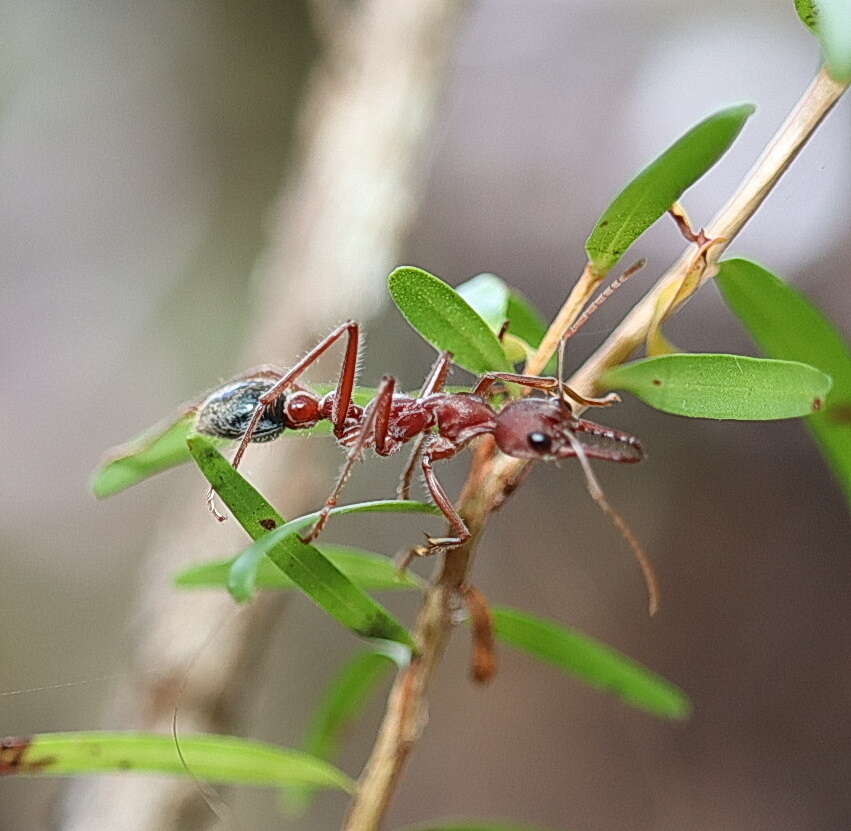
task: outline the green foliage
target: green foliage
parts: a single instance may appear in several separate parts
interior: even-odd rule
[[[507,320],[507,312],[510,295],[510,290],[504,281],[496,275],[488,273],[482,273],[459,285],[456,289],[457,294],[465,300],[479,315],[496,334]]]
[[[651,406],[668,413],[698,418],[749,420],[773,420],[807,415],[822,408],[831,385],[831,378],[808,364],[724,354],[670,354],[628,363],[608,370],[600,380],[605,388],[628,390]]]
[[[191,432],[195,421],[195,411],[183,412],[175,419],[160,423],[110,453],[92,474],[90,486],[97,498],[104,498],[115,494],[155,474],[188,461],[190,456],[185,440]],[[225,442],[218,441],[219,446]]]
[[[815,31],[817,16],[817,8],[814,0],[794,0],[794,4],[799,17],[801,20],[810,30]]]
[[[508,299],[506,314],[510,323],[509,332],[520,338],[532,347],[537,348],[540,344],[547,330],[547,326],[541,314],[523,294],[515,290],[511,290]]]
[[[450,351],[456,364],[476,374],[483,374],[490,371],[510,371],[511,367],[497,338],[485,320],[450,286],[438,278],[420,269],[412,267],[401,267],[394,270],[388,277],[389,291],[401,313],[421,336],[438,350]]]
[[[620,193],[601,216],[586,242],[586,250],[588,258],[597,274],[603,276],[613,267],[636,239],[670,209],[686,190],[707,172],[729,148],[755,109],[752,104],[740,104],[717,112],[692,128],[630,182]]]
[[[158,473],[189,461],[191,457],[186,441],[194,433],[195,419],[195,404],[183,409],[179,415],[154,425],[139,436],[110,451],[93,473],[89,484],[96,497],[103,498],[113,495]],[[330,422],[321,422],[312,428],[295,431],[284,431],[283,436],[328,435],[331,431]],[[354,402],[364,407],[375,395],[376,390],[367,388],[358,388],[353,395]],[[232,443],[225,440],[207,436],[208,440],[219,448]],[[335,388],[324,384],[313,385],[321,395]]]
[[[758,264],[742,259],[722,261],[716,280],[728,305],[743,323],[761,350],[770,357],[803,362],[814,366],[832,377],[833,383],[828,407],[807,417],[806,421],[849,499],[851,501],[851,351],[836,328],[804,295]]]
[[[350,546],[330,544],[320,544],[315,547],[357,586],[366,591],[423,589],[423,581],[411,572],[401,573],[392,560],[385,556]],[[205,563],[190,567],[175,578],[177,587],[188,589],[215,588],[227,588],[231,568],[236,558],[230,558]],[[279,589],[290,590],[299,587],[269,559],[262,559],[259,564],[255,577],[255,586],[260,589]]]
[[[180,738],[179,745],[186,767],[179,755],[172,736],[137,732],[91,732],[42,733],[22,741],[26,743],[16,764],[7,767],[0,763],[0,774],[60,776],[113,772],[160,773],[191,776],[212,782],[261,786],[283,786],[292,785],[340,789],[352,793],[356,785],[350,778],[327,762],[303,752],[231,736],[196,734]]]
[[[821,43],[829,74],[836,80],[842,83],[851,83],[851,0],[799,0],[795,0],[795,6],[800,18],[809,29],[815,33]]]
[[[319,512],[314,512],[282,524],[263,536],[237,556],[230,569],[228,579],[228,590],[237,601],[243,602],[251,598],[254,592],[257,568],[266,555],[275,562],[296,582],[304,569],[312,570],[320,568],[318,559],[306,553],[303,548],[310,548],[317,552],[323,561],[329,562],[314,546],[296,545],[294,538],[300,542],[299,532],[311,526],[319,516]],[[329,512],[332,517],[355,513],[439,513],[434,506],[413,501],[382,500],[336,507]],[[310,586],[314,585],[314,577],[304,573],[303,578]],[[301,564],[289,561],[290,557],[304,560]],[[385,637],[376,633],[372,637]],[[323,574],[327,573],[323,566]]]
[[[507,607],[495,607],[491,609],[496,636],[517,648],[572,675],[576,676],[593,686],[615,694],[626,703],[659,716],[674,719],[684,719],[690,714],[691,706],[687,696],[677,687],[613,649],[566,626]]]
[[[255,542],[256,548],[249,548],[231,569],[229,588],[238,601],[248,599],[252,593],[257,566],[265,555],[323,609],[342,624],[363,637],[393,640],[409,646],[413,645],[407,630],[388,612],[351,581],[317,549],[303,542],[296,532],[313,522],[316,513],[287,524],[269,504],[227,461],[209,441],[199,435],[189,439],[190,451],[197,464],[214,489]],[[352,506],[336,511],[391,510],[434,512],[434,508],[417,503],[370,503],[370,507]]]
[[[547,329],[542,316],[523,295],[510,287],[500,278],[492,274],[481,274],[457,286],[457,293],[484,319],[495,334],[499,334],[505,323],[509,324],[502,344],[506,356],[510,362],[515,364],[525,362],[539,345]],[[546,369],[546,373],[555,372],[555,358]]]
[[[381,652],[369,651],[360,653],[350,660],[332,680],[319,701],[310,723],[303,746],[305,752],[317,758],[329,761],[336,756],[342,735],[346,727],[360,712],[368,699],[393,668],[394,660]],[[314,788],[307,784],[301,787],[287,788],[286,803],[291,813],[299,815],[305,812],[310,803]]]

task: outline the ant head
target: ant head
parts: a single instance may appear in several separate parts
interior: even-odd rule
[[[526,398],[508,404],[498,414],[494,437],[501,452],[517,458],[550,460],[569,457],[575,454],[566,433],[577,423],[567,402],[552,398]]]

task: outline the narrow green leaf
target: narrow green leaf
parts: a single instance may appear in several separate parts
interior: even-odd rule
[[[482,273],[457,286],[456,291],[487,324],[497,334],[507,318],[507,311],[510,293],[509,289],[503,280],[494,274]]]
[[[708,171],[729,148],[755,109],[752,104],[740,104],[717,112],[693,127],[631,181],[614,200],[602,215],[586,242],[586,251],[593,268],[601,277],[609,271],[638,237],[666,213],[685,191]]]
[[[185,441],[195,424],[195,411],[182,413],[179,417],[158,424],[123,445],[112,449],[91,476],[90,486],[96,497],[103,498],[113,495],[155,474],[188,461],[190,457]]]
[[[636,361],[612,368],[602,375],[601,383],[605,388],[627,390],[654,408],[673,414],[697,418],[747,420],[770,420],[804,416],[822,409],[831,386],[831,377],[808,364],[724,354],[670,354]]]
[[[188,440],[190,451],[197,464],[214,489],[262,551],[262,555],[250,554],[248,558],[258,564],[264,554],[322,608],[341,623],[364,637],[398,641],[409,646],[413,643],[407,630],[385,609],[354,584],[332,563],[315,548],[302,542],[296,532],[310,523],[318,514],[313,514],[290,523],[284,523],[283,519],[256,490],[252,487],[204,437],[194,436]],[[386,503],[369,503],[365,506],[350,506],[336,511],[340,513],[370,510],[387,510],[434,513],[437,509],[420,503],[392,502]],[[252,573],[243,568],[244,581],[238,585],[237,599],[245,599],[250,596],[257,565]]]
[[[814,366],[832,377],[833,382],[828,407],[807,417],[806,421],[851,502],[851,351],[834,325],[800,292],[758,264],[742,259],[722,261],[716,280],[728,305],[744,324],[761,350],[772,358],[800,361]]]
[[[113,495],[156,474],[189,461],[191,457],[186,442],[187,438],[192,434],[195,422],[195,406],[183,410],[179,416],[160,422],[132,440],[109,451],[91,477],[90,486],[96,497],[103,498]],[[325,421],[305,430],[286,430],[282,435],[287,436],[326,435],[331,433],[330,422]],[[364,407],[376,395],[376,389],[358,388],[353,395],[354,402]],[[320,384],[313,387],[321,395],[334,389],[334,385]],[[218,447],[228,446],[232,442],[207,436]]]
[[[393,271],[388,278],[389,291],[402,314],[424,339],[438,349],[451,351],[455,363],[474,373],[482,374],[491,371],[510,371],[510,365],[496,336],[482,317],[450,286],[435,276],[415,267],[400,267]]]
[[[356,585],[367,591],[422,589],[424,585],[423,581],[410,571],[401,574],[393,560],[385,556],[354,547],[331,544],[320,544],[315,547]],[[234,558],[200,564],[187,569],[175,578],[175,584],[183,589],[227,588],[230,569],[234,562]],[[262,559],[256,574],[256,589],[293,589],[297,587],[293,581],[268,559]]]
[[[821,43],[828,71],[833,79],[842,83],[851,82],[851,0],[799,0],[795,0],[795,6],[800,18],[816,35]]]
[[[337,755],[343,731],[359,714],[368,700],[395,665],[393,660],[385,654],[370,651],[360,653],[350,660],[331,681],[320,699],[312,717],[303,746],[305,752],[316,758],[331,761]],[[287,788],[286,801],[289,811],[297,816],[303,814],[309,806],[314,789],[310,786]]]
[[[263,536],[237,556],[230,570],[228,581],[228,589],[234,598],[240,602],[250,599],[254,592],[257,570],[264,557],[268,556],[274,562],[280,560],[279,564],[287,574],[305,590],[305,586],[298,581],[298,576],[306,566],[288,562],[287,558],[278,548],[283,541],[292,542],[296,540],[305,548],[313,548],[302,543],[297,533],[312,525],[320,515],[318,511],[290,521]],[[336,507],[330,511],[330,516],[372,512],[389,513],[439,513],[435,506],[413,501],[383,500]],[[293,557],[304,554],[297,544],[292,550]],[[313,580],[307,575],[302,575],[312,586]],[[386,637],[375,633],[371,637]]]
[[[107,732],[93,731],[38,734],[24,739],[4,739],[0,745],[0,774],[61,776],[97,773],[123,772],[189,775],[178,753],[172,736],[137,732]],[[179,739],[180,750],[191,775],[206,781],[261,786],[307,785],[318,788],[335,788],[353,792],[356,785],[350,778],[327,762],[303,752],[231,736],[194,734]]]
[[[566,626],[507,607],[493,607],[492,611],[496,636],[504,641],[594,686],[611,692],[630,705],[667,718],[684,719],[690,714],[691,706],[687,696],[679,688],[613,649]]]

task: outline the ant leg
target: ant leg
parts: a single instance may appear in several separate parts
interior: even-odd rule
[[[370,438],[376,439],[376,432],[380,429],[383,433],[380,439],[382,447],[386,438],[386,425],[395,388],[395,379],[386,375],[382,380],[378,394],[369,407],[354,443],[350,449],[334,487],[324,504],[316,521],[310,531],[301,539],[307,543],[312,542],[322,531],[327,523],[331,509],[336,506],[338,498],[351,475],[354,463],[359,459]]]
[[[336,435],[338,419],[340,424],[344,422],[354,385],[358,350],[359,330],[358,324],[353,321],[347,321],[336,328],[291,368],[280,376],[279,380],[260,398],[237,448],[231,464],[236,470],[253,436],[266,408],[270,406],[291,386],[298,386],[295,382],[298,377],[344,334],[348,334],[346,354],[337,391],[332,418],[334,422]],[[217,520],[223,521],[227,518],[215,509],[213,492],[211,487],[207,496],[207,507]],[[274,367],[260,367],[260,372],[264,375],[277,374]],[[345,405],[340,418],[338,411],[338,403],[344,399]]]
[[[507,373],[489,373],[481,377],[472,394],[484,397],[495,382],[499,380],[515,383],[535,389],[546,391],[553,391],[559,387],[559,380],[553,377],[530,376]],[[561,386],[563,394],[585,406],[609,406],[622,400],[616,393],[611,393],[601,398],[592,398],[583,396],[562,382]]]
[[[495,372],[482,375],[472,393],[484,398],[496,381],[505,381],[540,390],[549,391],[556,389],[559,383],[558,379],[553,377],[531,376],[512,373]]]
[[[453,505],[434,474],[432,467],[432,454],[427,446],[421,460],[421,465],[425,478],[426,484],[435,503],[443,513],[450,525],[451,531],[456,535],[452,537],[434,538],[428,537],[427,554],[437,553],[442,550],[459,546],[469,539],[471,535],[464,521]],[[455,448],[441,448],[441,458],[447,458],[452,455]],[[429,444],[433,446],[437,443],[433,440]]]
[[[421,465],[427,486],[434,502],[440,509],[449,523],[451,531],[457,535],[453,537],[434,538],[427,535],[427,545],[418,546],[396,557],[397,569],[403,574],[415,557],[425,557],[444,552],[448,549],[459,546],[469,539],[471,535],[466,525],[433,473],[432,466],[434,451],[440,452],[439,459],[451,458],[459,448],[447,439],[430,435],[421,461]]]
[[[445,351],[440,353],[435,363],[432,367],[420,392],[419,397],[422,398],[440,391],[443,387],[451,364],[452,353]],[[402,500],[406,500],[410,498],[411,485],[412,477],[418,463],[427,434],[423,434],[416,439],[401,476],[397,491],[397,497]]]
[[[609,393],[601,398],[597,398],[587,397],[582,395],[563,382],[561,386],[563,395],[586,407],[606,407],[618,403],[622,400],[618,394],[613,392]]]
[[[265,409],[274,403],[295,381],[298,377],[344,334],[348,335],[346,353],[337,389],[332,416],[335,434],[341,433],[350,401],[354,384],[358,351],[359,333],[358,323],[352,321],[348,321],[336,328],[281,377],[260,399],[234,456],[232,466],[236,468],[252,438]],[[341,408],[341,401],[346,405]]]

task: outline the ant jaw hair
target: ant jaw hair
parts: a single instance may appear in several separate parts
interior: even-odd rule
[[[582,467],[585,475],[587,489],[591,497],[619,531],[632,550],[642,572],[648,596],[648,612],[651,617],[657,613],[659,606],[660,591],[657,577],[648,556],[629,526],[623,518],[609,503],[594,473],[581,442],[576,438],[570,430],[565,430],[565,435]]]

